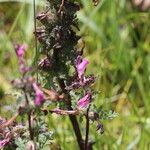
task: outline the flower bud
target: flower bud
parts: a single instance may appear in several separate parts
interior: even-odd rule
[[[98,122],[97,127],[96,131],[97,131],[101,134],[105,133],[104,132],[104,129],[103,124],[99,123]]]
[[[85,108],[90,104],[91,100],[91,93],[87,93],[85,96],[78,101],[78,105],[77,103],[79,109],[84,109]]]
[[[51,60],[46,57],[42,59],[41,59],[38,65],[39,69],[43,70],[48,71],[52,68],[53,64],[52,58]]]
[[[35,145],[33,141],[28,141],[26,145],[26,150],[35,150]]]

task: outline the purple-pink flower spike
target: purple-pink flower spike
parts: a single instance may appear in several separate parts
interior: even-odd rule
[[[9,138],[7,139],[0,140],[0,149],[1,149],[8,143],[10,139]]]
[[[84,97],[79,100],[77,104],[78,106],[78,108],[85,108],[90,104],[91,100],[91,94],[89,93],[87,93]]]
[[[43,93],[37,85],[36,83],[33,83],[33,88],[35,92],[35,98],[34,102],[36,106],[40,106],[44,101],[44,94]]]
[[[23,57],[25,52],[26,46],[25,44],[21,45],[17,45],[16,48],[16,52],[18,59],[19,65],[19,69],[22,74],[23,74],[31,70],[31,67],[29,67],[25,66],[24,59]]]
[[[83,74],[84,74],[86,68],[89,63],[89,61],[88,60],[84,58],[82,60],[81,56],[78,56],[76,60],[76,66],[79,79],[81,79]]]

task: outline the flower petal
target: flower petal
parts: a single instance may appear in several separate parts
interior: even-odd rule
[[[89,104],[91,101],[91,94],[89,93],[87,93],[84,97],[79,100],[77,105],[78,105],[79,108],[86,108]]]
[[[25,50],[25,45],[17,45],[16,50],[17,48],[16,54],[17,52],[17,56],[20,57],[18,58],[23,57]]]
[[[0,140],[0,149],[1,149],[11,140],[8,138],[6,139]]]
[[[81,79],[81,78],[84,73],[86,68],[89,63],[90,62],[86,59],[84,58],[83,60],[79,55],[76,60],[76,66],[79,79]]]
[[[34,101],[36,106],[39,106],[43,103],[44,99],[44,94],[43,93],[37,85],[36,83],[33,83],[33,88],[35,92],[35,100]]]

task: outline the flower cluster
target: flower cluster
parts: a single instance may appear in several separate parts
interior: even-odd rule
[[[22,44],[24,45],[17,45],[16,48],[16,53],[18,58],[19,66],[20,73],[24,74],[32,69],[30,68],[32,67],[29,67],[25,66],[24,60],[23,56],[24,58],[25,48],[26,50],[26,45]]]
[[[77,76],[71,84],[72,85],[67,86],[66,90],[67,89],[68,90],[77,89],[82,87],[83,88],[89,86],[93,83],[95,82],[95,78],[94,75],[87,76],[87,77],[84,75],[86,68],[89,63],[89,62],[88,60],[84,58],[84,59],[81,58],[83,57],[79,55],[79,57],[78,55],[75,61],[75,67],[77,74]]]
[[[79,30],[77,17],[76,13],[80,8],[76,1],[70,0],[47,0],[46,11],[38,14],[37,19],[43,25],[37,29],[34,33],[41,45],[39,56],[38,68],[40,79],[41,79],[42,87],[38,85],[38,82],[30,75],[30,71],[33,71],[31,67],[26,66],[24,58],[26,47],[25,45],[16,45],[16,53],[18,58],[19,70],[21,74],[21,78],[12,81],[13,85],[18,88],[22,90],[23,103],[24,105],[18,109],[18,113],[17,114],[11,123],[15,120],[18,115],[27,115],[28,127],[25,131],[27,131],[27,136],[30,141],[26,142],[26,147],[30,149],[36,145],[35,139],[40,139],[38,134],[42,131],[42,132],[46,132],[48,130],[47,127],[41,128],[38,118],[43,111],[46,115],[48,112],[53,113],[60,115],[69,115],[70,120],[73,126],[80,149],[91,149],[88,147],[92,147],[92,143],[88,140],[89,126],[89,121],[92,120],[97,122],[97,130],[101,133],[103,133],[103,126],[100,121],[100,118],[97,112],[91,108],[94,96],[92,91],[91,86],[95,81],[95,75],[90,75],[86,76],[85,74],[89,61],[85,58],[83,58],[82,53],[77,47],[78,41],[81,37],[76,34],[76,31]],[[9,134],[3,134],[3,138],[0,141],[0,149],[1,149],[10,143],[15,140],[15,136],[11,133],[15,133],[17,132],[10,131]],[[78,115],[85,117],[86,121],[86,138],[84,141],[83,139],[79,124],[77,119]],[[94,5],[98,5],[98,0],[93,0]],[[54,105],[50,106],[51,103],[46,103],[47,99],[51,101]],[[26,127],[21,124],[18,129]],[[18,133],[15,135],[22,137],[22,134]],[[6,127],[11,125],[6,122]],[[38,144],[39,146],[43,144]],[[72,103],[75,102],[75,105]],[[41,125],[43,125],[42,121]],[[46,137],[48,137],[46,133]]]
[[[34,141],[29,139],[29,130],[27,126],[26,127],[27,122],[24,120],[25,121],[24,123],[20,122],[17,122],[16,119],[19,116],[17,115],[21,115],[21,111],[19,109],[18,113],[8,120],[7,120],[4,118],[0,117],[0,150],[4,149],[5,150],[22,149],[27,149],[27,150],[31,149],[35,150],[35,145]],[[50,138],[51,140],[52,132],[49,132],[47,127],[45,123],[42,121],[38,121],[39,126],[40,124],[40,129],[38,129],[38,134],[35,134],[33,135],[39,138],[39,140],[35,142],[37,142],[40,144],[36,145],[37,150],[43,148],[38,146],[44,144],[45,144],[46,140],[45,142],[46,137],[49,141]],[[42,139],[41,138],[40,140],[41,134],[43,138],[44,136],[44,140]],[[32,129],[33,131],[33,128]]]
[[[76,17],[76,13],[79,9],[79,5],[75,2],[72,2],[68,0],[64,1],[64,2],[60,0],[55,2],[51,2],[48,0],[48,4],[47,8],[51,7],[44,12],[37,14],[37,18],[43,25],[37,29],[35,33],[38,39],[42,46],[41,50],[42,58],[40,56],[39,68],[42,72],[43,70],[49,74],[49,77],[46,76],[46,80],[50,80],[47,78],[51,78],[49,85],[50,90],[52,89],[60,93],[65,92],[66,89],[68,95],[70,90],[71,91],[75,90],[79,88],[83,88],[84,90],[83,97],[77,101],[77,109],[83,109],[88,107],[91,102],[92,98],[92,94],[88,87],[95,82],[95,78],[93,75],[85,76],[86,67],[89,63],[88,59],[83,58],[80,52],[74,46],[78,44],[79,36],[75,32],[73,28],[78,28],[78,22]],[[68,77],[69,67],[72,66],[75,68],[75,75]],[[39,101],[40,97],[36,100]],[[43,59],[43,55],[45,55],[44,57]],[[68,106],[71,107],[73,106]]]
[[[21,137],[21,135],[23,132],[22,133],[23,129],[24,131],[23,126],[15,124],[14,122],[16,118],[18,115],[17,113],[16,115],[11,118],[12,119],[7,120],[4,118],[0,117],[0,149],[2,149],[8,146],[8,145],[10,146],[14,143],[12,142],[15,138],[20,137]]]
[[[34,78],[33,78],[29,75],[26,74],[30,71],[31,71],[31,67],[26,66],[24,61],[25,45],[17,45],[16,48],[16,53],[18,58],[19,66],[20,73],[23,75],[21,79],[17,79],[12,81],[12,82],[16,87],[20,88],[25,91],[23,92],[28,92],[29,94],[33,91],[35,94],[35,101],[34,99],[35,106],[39,106],[43,103],[44,99],[44,94],[38,86],[36,82],[34,80]]]
[[[21,145],[18,143],[18,146],[17,144],[20,140],[22,140],[24,147],[20,149],[24,149],[29,146],[30,147],[31,145],[35,145],[34,141],[35,137],[34,136],[38,137],[39,135],[40,137],[40,130],[37,125],[37,120],[36,122],[35,116],[39,116],[40,115],[36,113],[37,108],[38,109],[40,110],[40,106],[42,105],[45,100],[44,92],[43,92],[38,84],[35,80],[31,75],[31,67],[26,66],[25,63],[24,57],[25,51],[25,45],[17,45],[16,48],[16,54],[18,58],[19,66],[19,70],[21,74],[21,78],[13,80],[12,83],[16,88],[21,90],[22,95],[20,95],[22,98],[21,104],[19,104],[18,111],[15,116],[14,116],[9,120],[0,122],[0,132],[2,136],[2,140],[0,136],[0,149],[7,147],[14,146],[19,148]],[[16,119],[19,115],[22,117],[27,114],[27,117],[28,127],[26,127],[25,123],[14,124],[14,123]],[[38,134],[35,133],[35,127],[37,131],[38,129]],[[42,132],[42,134],[46,134],[44,133]],[[39,128],[43,129],[42,127]],[[30,139],[31,141],[27,140]],[[39,121],[38,124],[40,123]]]
[[[44,82],[46,81],[46,89],[57,91],[58,94],[62,94],[64,95],[60,102],[59,99],[52,100],[58,105],[52,109],[48,112],[55,113],[61,115],[72,115],[70,119],[74,127],[79,125],[75,116],[76,115],[84,114],[84,116],[88,116],[91,111],[94,112],[90,108],[93,98],[91,86],[95,81],[95,76],[91,74],[87,76],[85,74],[86,69],[89,63],[87,59],[82,56],[83,52],[77,48],[78,41],[81,37],[76,34],[76,30],[79,29],[78,25],[78,21],[76,13],[80,8],[78,4],[74,1],[66,0],[61,0],[53,1],[47,0],[46,10],[42,12],[37,15],[37,19],[43,26],[38,27],[35,33],[38,40],[41,44],[41,54],[39,58],[39,69]],[[36,104],[43,102],[41,94],[38,90],[37,94],[40,97],[36,99],[37,103]],[[99,1],[93,1],[94,4],[97,5]],[[95,120],[99,124],[99,116]],[[81,141],[82,137],[78,135],[76,135]],[[81,97],[77,100],[74,100],[75,97]],[[80,93],[75,93],[79,88]],[[76,106],[71,105],[75,101]],[[82,149],[82,143],[78,143]],[[70,73],[71,68],[74,68],[72,72]],[[70,94],[74,92],[74,97]],[[96,129],[100,130],[100,126]]]

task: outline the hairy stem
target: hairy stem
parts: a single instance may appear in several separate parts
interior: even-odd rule
[[[82,138],[79,126],[76,116],[70,115],[69,116],[69,117],[73,127],[77,140],[78,144],[80,148],[80,150],[83,150],[83,146],[84,147]]]
[[[58,15],[60,13],[64,5],[64,1],[66,0],[62,0],[60,7],[58,11]]]
[[[34,16],[34,26],[35,40],[35,51],[36,55],[35,53],[36,57],[35,55],[36,59],[36,61],[38,58],[37,59],[38,55],[38,49],[37,42],[36,29],[36,11],[35,0],[33,0],[33,4]],[[37,83],[38,81],[38,70],[37,71],[36,75],[37,79]],[[37,61],[36,62],[36,68],[38,69],[38,65],[38,61]]]
[[[85,150],[88,150],[89,141],[88,143],[89,135],[89,113],[90,105],[87,110],[86,119],[86,130],[85,143]]]
[[[84,144],[81,133],[78,122],[76,116],[72,115],[69,115],[70,120],[72,124],[76,137],[80,150],[83,150],[84,148]],[[68,98],[68,101],[67,99],[66,103],[68,110],[72,110],[70,98],[70,96],[66,90],[65,87],[64,81],[63,80],[59,80],[60,86],[62,90]]]
[[[31,118],[31,111],[30,109],[27,115],[28,115],[28,124],[29,128],[30,138],[33,142],[34,140],[34,134],[32,129]],[[28,109],[29,107],[29,102],[28,97],[25,91],[24,92],[25,98]]]

